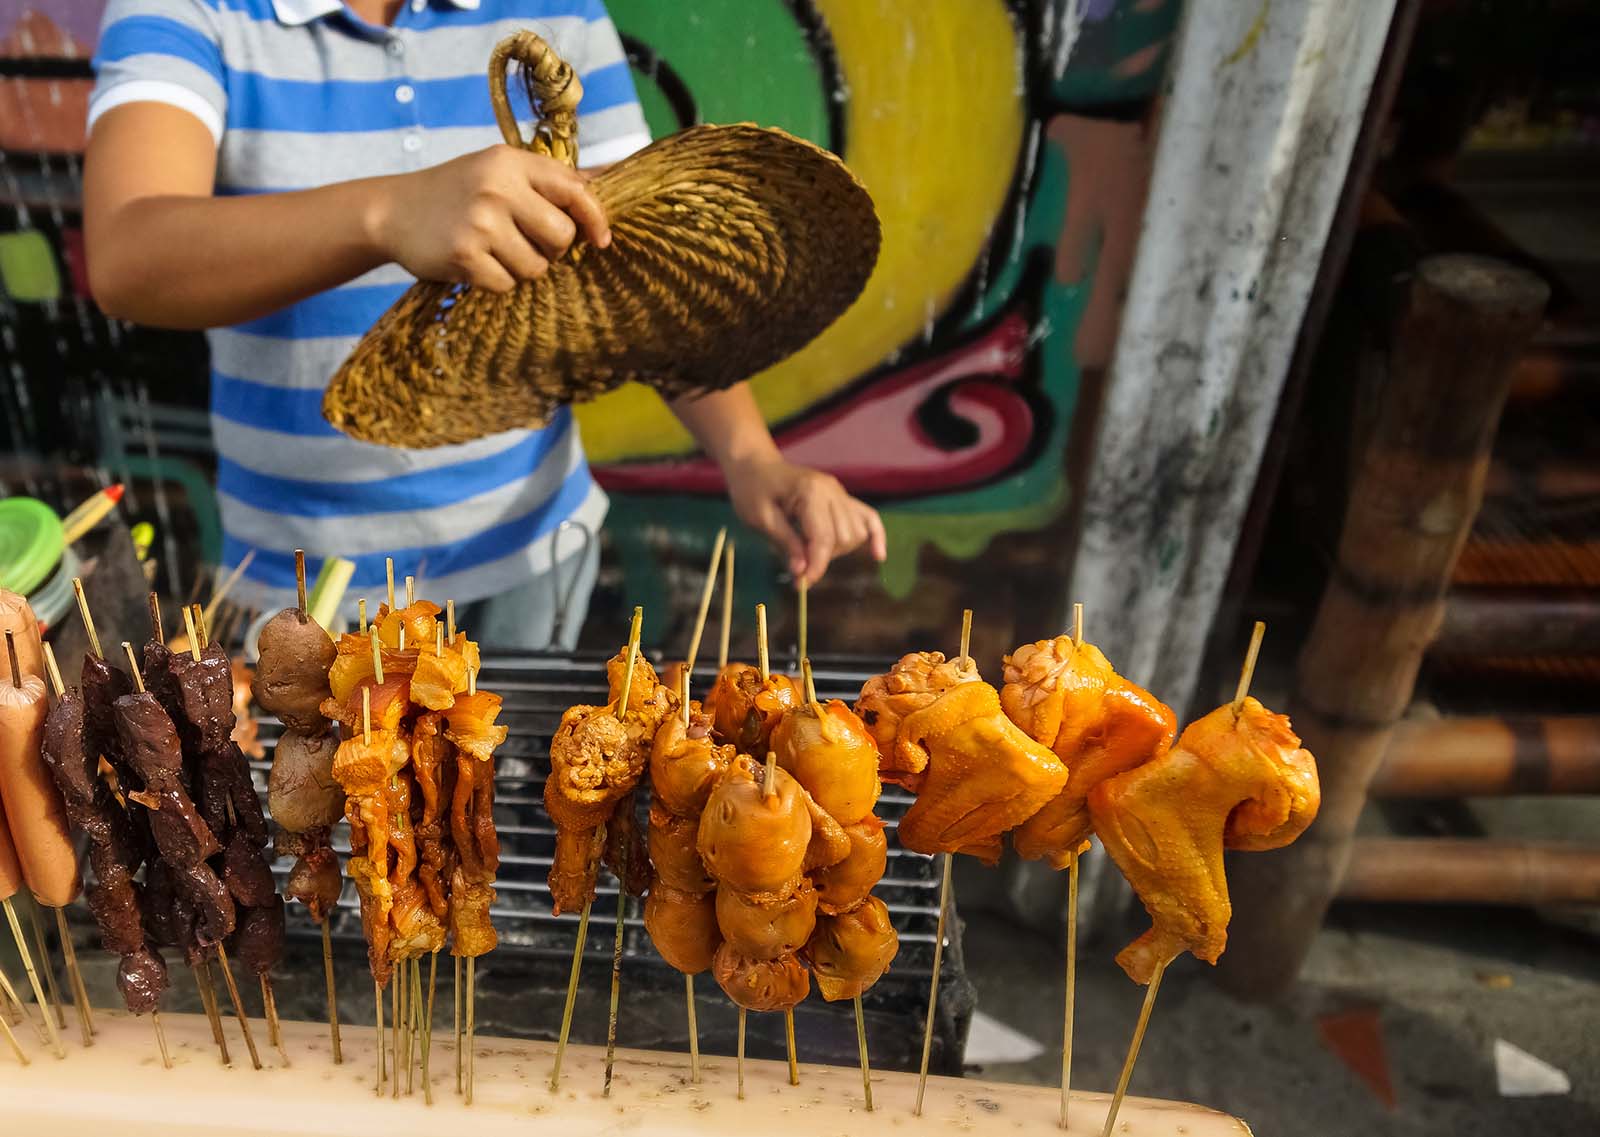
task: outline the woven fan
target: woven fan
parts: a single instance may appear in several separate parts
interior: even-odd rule
[[[580,241],[544,275],[504,295],[459,284],[419,282],[378,320],[334,376],[323,399],[324,416],[339,430],[364,441],[413,449],[457,443],[513,428],[542,426],[561,405],[594,398],[630,380],[648,384],[667,398],[724,389],[786,358],[816,337],[857,299],[877,259],[881,230],[869,195],[837,156],[778,130],[736,125],[694,127],[668,137],[595,176],[591,184],[609,219],[614,241],[604,250]],[[538,35],[524,31],[497,44],[489,63],[489,83],[497,119],[507,143],[575,164],[579,79]],[[507,63],[514,58],[539,119],[532,141],[523,142],[505,92]]]

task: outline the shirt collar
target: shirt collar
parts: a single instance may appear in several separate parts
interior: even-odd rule
[[[291,26],[299,26],[340,11],[343,7],[342,0],[272,0],[275,15],[280,23]],[[449,6],[462,10],[477,10],[482,0],[444,0]]]

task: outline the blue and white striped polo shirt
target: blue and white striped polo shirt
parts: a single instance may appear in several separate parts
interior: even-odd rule
[[[392,27],[369,26],[336,0],[109,0],[98,50],[90,123],[116,105],[156,100],[191,111],[218,139],[217,194],[278,192],[423,169],[501,141],[487,92],[486,63],[494,43],[514,31],[531,28],[544,37],[583,79],[578,148],[584,165],[614,163],[650,141],[622,47],[600,0],[405,0]],[[426,578],[430,594],[466,601],[502,592],[549,568],[552,532],[569,517],[598,532],[607,501],[589,473],[572,414],[563,410],[543,431],[511,431],[462,445],[413,452],[364,444],[336,432],[320,415],[322,394],[332,374],[357,340],[412,281],[399,265],[387,265],[339,287],[248,323],[210,331],[212,412],[227,566],[255,549],[242,594],[262,606],[282,604],[293,589],[293,549],[349,557],[357,566],[350,595],[375,593],[383,585],[385,556],[395,556],[397,574]],[[513,106],[528,120],[526,95],[513,82]],[[582,545],[571,538],[560,543],[563,557]]]

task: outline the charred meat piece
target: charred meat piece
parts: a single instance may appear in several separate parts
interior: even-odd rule
[[[170,666],[179,692],[180,716],[176,721],[186,749],[201,755],[221,755],[230,745],[235,722],[233,680],[231,662],[221,645],[214,642],[203,650],[198,661],[190,653],[173,653]]]
[[[139,887],[126,872],[113,871],[86,890],[88,905],[99,929],[103,947],[113,954],[124,956],[142,949],[146,941],[146,934],[141,920]]]
[[[240,919],[235,936],[234,953],[249,970],[258,975],[265,975],[282,959],[285,939],[285,910],[282,898],[273,894],[265,905],[248,908]]]
[[[269,906],[276,895],[275,883],[268,865],[260,849],[243,830],[238,830],[230,838],[223,855],[223,882],[239,907],[257,909]]]
[[[335,645],[325,630],[307,614],[296,609],[284,609],[269,621],[258,637],[259,662],[254,682],[254,694],[261,707],[279,718],[287,730],[311,734],[325,730],[326,724],[320,709],[322,701],[331,697],[328,674],[337,654]]]
[[[162,993],[168,986],[167,968],[159,952],[142,944],[137,950],[123,955],[117,975],[117,984],[128,1010],[135,1015],[157,1010]]]
[[[322,922],[336,905],[342,892],[343,883],[338,858],[328,841],[328,831],[324,828],[307,832],[303,835],[296,861],[287,880],[285,891],[288,896],[305,904],[315,921]]]
[[[85,735],[84,748],[93,760],[104,756],[121,777],[126,767],[121,759],[114,708],[117,699],[132,692],[133,686],[127,674],[98,656],[86,654],[82,669]]]
[[[145,692],[121,696],[114,705],[114,715],[119,741],[129,764],[143,780],[143,789],[130,794],[130,800],[137,801],[148,810],[152,834],[162,857],[175,868],[192,868],[221,850],[213,833],[199,815],[180,781],[183,759],[180,741],[171,721],[152,694]]]
[[[201,944],[208,946],[226,938],[236,927],[237,911],[228,889],[209,866],[203,863],[192,867],[172,866],[174,888],[195,908],[197,937]]]

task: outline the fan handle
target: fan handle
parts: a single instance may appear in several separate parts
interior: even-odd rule
[[[508,145],[557,159],[575,168],[577,161],[577,109],[582,96],[582,85],[572,67],[561,59],[543,38],[531,31],[521,31],[500,41],[493,50],[489,64],[489,90],[497,122]],[[538,116],[531,139],[524,140],[509,103],[507,66],[512,59],[519,64],[519,73]]]

